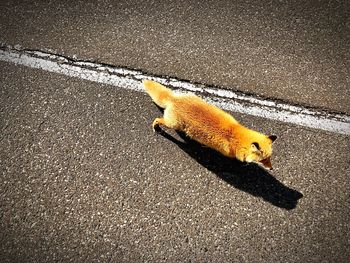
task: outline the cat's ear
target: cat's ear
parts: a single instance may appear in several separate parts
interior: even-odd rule
[[[253,152],[256,152],[260,150],[260,147],[258,143],[256,142],[254,142],[251,144],[251,148]]]
[[[271,135],[267,137],[273,142],[277,139],[277,136],[275,135]]]

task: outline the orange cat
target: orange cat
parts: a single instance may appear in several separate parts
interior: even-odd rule
[[[268,169],[272,169],[270,158],[272,153],[272,145],[277,137],[274,135],[268,136],[244,127],[229,114],[222,110],[206,102],[193,94],[176,94],[172,91],[164,86],[156,82],[144,79],[143,84],[147,92],[158,106],[165,109],[163,118],[156,118],[152,125],[154,130],[160,125],[176,130],[185,132],[190,138],[219,152],[226,156],[238,159],[243,162],[254,162]]]

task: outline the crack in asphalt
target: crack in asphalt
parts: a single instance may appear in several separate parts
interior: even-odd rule
[[[158,76],[136,69],[132,69],[125,67],[120,67],[88,60],[83,60],[40,50],[26,49],[22,49],[19,45],[11,46],[1,43],[0,46],[0,60],[62,74],[111,85],[136,91],[144,91],[141,83],[143,79],[150,79],[163,84],[175,90],[194,93],[202,97],[208,101],[226,110],[272,119],[318,129],[350,135],[350,115],[343,112],[336,112],[326,109],[290,103],[277,98],[268,98],[255,94],[247,93],[230,88],[198,83],[167,76]]]

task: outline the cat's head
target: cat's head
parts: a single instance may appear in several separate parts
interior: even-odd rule
[[[258,164],[265,168],[265,169],[272,170],[271,158],[272,152],[272,146],[274,141],[276,140],[277,136],[273,135],[267,136],[263,135],[265,136],[257,136],[256,138],[252,138],[251,140],[247,146],[244,160],[247,162],[253,162]]]

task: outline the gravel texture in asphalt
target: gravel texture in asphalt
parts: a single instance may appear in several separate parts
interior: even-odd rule
[[[97,1],[20,1],[8,0],[0,2],[0,41],[13,45],[20,45],[25,48],[48,50],[61,54],[122,66],[140,69],[154,74],[170,76],[202,83],[218,85],[299,104],[312,106],[350,113],[349,64],[350,37],[349,30],[350,1],[280,1],[276,0],[262,1],[208,1],[204,2],[188,0],[174,1],[134,0],[120,1],[105,0]]]
[[[192,142],[186,142],[176,133],[169,131],[162,135],[153,133],[151,126],[153,119],[161,114],[146,94],[130,91],[0,62],[0,161],[0,210],[0,262],[47,262],[53,261],[72,262],[248,262],[346,262],[350,256],[349,169],[349,137],[252,117],[234,114],[243,124],[266,133],[280,136],[275,144],[273,160],[274,172],[269,173],[254,166],[246,166],[236,161],[227,159],[210,150]]]

